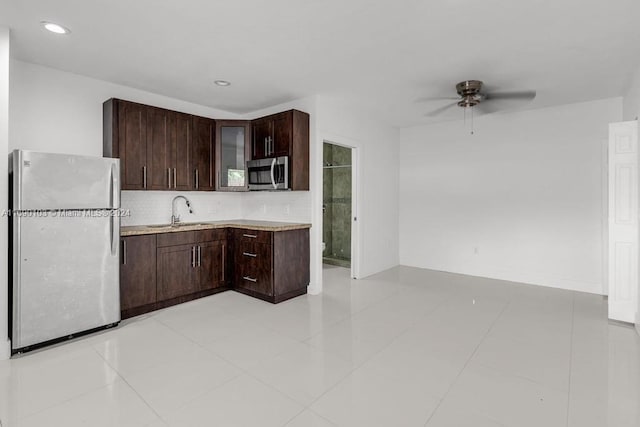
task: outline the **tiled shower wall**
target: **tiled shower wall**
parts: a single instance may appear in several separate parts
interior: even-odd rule
[[[323,144],[323,240],[326,246],[322,257],[344,260],[351,260],[351,223],[352,189],[351,178],[352,174],[351,161],[351,149],[327,143]]]
[[[130,216],[123,216],[121,220],[121,226],[156,224],[165,224],[170,222],[171,214],[171,204],[174,197],[178,195],[185,195],[190,201],[194,212],[190,215],[183,199],[177,201],[177,211],[182,221],[187,222],[245,219],[311,223],[311,197],[310,192],[261,192],[239,193],[213,192],[178,192],[156,191],[121,191],[121,207],[130,212]]]

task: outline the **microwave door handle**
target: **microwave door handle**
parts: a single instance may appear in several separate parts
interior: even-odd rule
[[[274,158],[271,165],[270,172],[271,181],[274,189],[277,189],[277,185],[275,179],[274,172],[276,164],[276,159]]]
[[[275,186],[277,189],[280,185],[280,163],[279,163],[276,158],[276,167],[274,168]]]

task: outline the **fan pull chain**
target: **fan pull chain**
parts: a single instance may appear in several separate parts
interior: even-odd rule
[[[473,135],[474,133],[474,110],[473,112],[474,107],[471,107],[471,130],[470,134]]]

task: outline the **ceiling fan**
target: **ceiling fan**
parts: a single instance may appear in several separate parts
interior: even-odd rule
[[[490,92],[483,90],[484,82],[477,80],[469,80],[458,83],[455,87],[459,97],[449,97],[423,98],[418,101],[454,100],[456,101],[436,109],[426,114],[427,116],[434,117],[443,113],[453,107],[458,106],[464,108],[472,108],[472,113],[475,109],[478,113],[487,114],[515,107],[517,103],[521,103],[532,100],[536,97],[536,91],[529,90],[525,91],[499,92]]]

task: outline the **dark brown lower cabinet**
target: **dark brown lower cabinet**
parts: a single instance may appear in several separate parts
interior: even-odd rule
[[[226,241],[213,241],[209,242],[198,243],[197,248],[197,288],[202,291],[222,287],[226,285],[225,257],[226,247]]]
[[[122,237],[121,290],[121,313],[123,319],[151,311],[231,289],[275,303],[306,293],[309,282],[309,229],[273,232],[244,229],[208,229],[204,230]]]
[[[306,293],[310,278],[309,261],[309,230],[307,229],[274,232],[258,231],[243,229],[234,229],[232,232],[234,272],[234,289],[238,291],[270,302],[277,303]]]
[[[121,238],[120,294],[121,313],[123,318],[129,317],[138,311],[143,312],[149,308],[153,309],[156,299],[156,235],[141,235],[139,236],[130,236]]]
[[[213,230],[189,231],[163,234],[158,238],[157,261],[157,286],[158,302],[164,302],[181,298],[177,303],[185,301],[185,297],[191,295],[195,298],[203,296],[208,292],[224,287],[226,278],[225,265],[226,233],[224,229],[215,229]]]
[[[271,244],[253,242],[249,242],[241,238],[235,254],[235,271],[234,284],[237,289],[242,289],[260,294],[269,297],[273,296],[273,285],[271,272],[272,258]]]
[[[197,291],[196,281],[195,256],[195,245],[179,245],[175,246],[162,247],[157,249],[157,293],[158,301],[168,300],[174,298],[179,297],[193,293]]]

